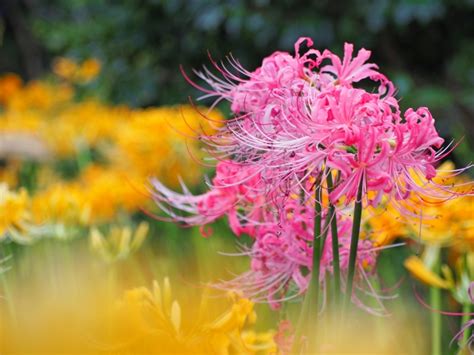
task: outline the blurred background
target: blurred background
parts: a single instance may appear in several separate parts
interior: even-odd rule
[[[254,69],[263,57],[276,50],[292,51],[295,40],[301,36],[311,36],[317,48],[329,48],[340,55],[344,41],[353,42],[356,47],[364,47],[373,51],[373,59],[398,87],[402,108],[427,106],[431,109],[444,138],[458,140],[464,136],[463,142],[453,158],[458,165],[464,165],[472,160],[474,132],[474,0],[400,0],[315,1],[310,4],[306,1],[234,0],[227,1],[211,0],[127,0],[118,2],[102,0],[2,0],[0,4],[0,72],[15,72],[27,80],[39,77],[50,70],[52,60],[57,57],[68,57],[79,61],[95,57],[103,64],[99,77],[86,88],[106,102],[125,104],[136,107],[185,103],[189,95],[196,96],[179,71],[179,63],[188,71],[208,63],[207,50],[215,58],[220,59],[230,52],[247,68]]]

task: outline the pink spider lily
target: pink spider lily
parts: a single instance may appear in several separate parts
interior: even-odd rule
[[[300,295],[308,289],[313,263],[318,262],[320,273],[315,279],[324,285],[325,275],[347,275],[347,298],[364,307],[352,289],[353,279],[357,290],[381,299],[370,286],[369,278],[374,272],[378,250],[369,238],[358,241],[362,204],[378,205],[384,196],[395,201],[394,205],[405,213],[417,214],[408,207],[412,196],[441,200],[456,197],[456,192],[431,182],[436,175],[435,165],[452,150],[452,146],[441,149],[443,141],[434,127],[434,120],[427,108],[409,109],[402,115],[396,98],[394,85],[378,69],[376,64],[368,62],[371,53],[363,48],[354,56],[353,45],[345,43],[343,60],[328,50],[309,49],[300,55],[302,44],[311,47],[314,43],[308,38],[300,38],[295,45],[295,55],[278,51],[264,59],[260,67],[253,71],[246,70],[231,56],[228,64],[211,62],[218,75],[206,68],[201,72],[195,72],[209,87],[204,88],[187,79],[193,85],[204,92],[202,98],[215,98],[214,106],[222,100],[230,101],[233,117],[215,134],[201,136],[209,153],[217,162],[217,171],[208,192],[194,197],[183,184],[183,195],[172,191],[153,179],[153,197],[161,209],[176,221],[191,225],[206,225],[226,215],[232,231],[238,236],[244,233],[254,238],[254,244],[242,251],[251,259],[251,270],[232,281],[222,283],[226,287],[237,286],[256,301],[266,300],[275,307],[288,298]],[[317,192],[336,170],[337,180],[327,193],[332,212],[332,244],[329,237],[321,245],[315,232],[316,222],[331,215],[328,211],[315,212]],[[360,88],[361,80],[375,86],[371,92]],[[354,205],[354,221],[345,216],[346,209]],[[329,223],[323,225],[326,235]],[[312,253],[316,245],[319,253]]]
[[[446,190],[441,193],[429,183],[436,174],[435,166],[450,150],[437,151],[443,142],[434,127],[434,121],[427,108],[409,109],[402,118],[397,101],[394,97],[395,87],[378,69],[377,65],[367,62],[371,53],[363,48],[353,58],[353,45],[345,43],[343,60],[328,50],[321,52],[312,48],[302,55],[298,54],[302,43],[312,47],[312,40],[303,37],[295,43],[295,56],[282,52],[276,52],[264,59],[261,66],[252,72],[243,69],[234,58],[229,59],[233,70],[227,68],[225,64],[212,63],[223,78],[219,78],[208,70],[196,73],[211,87],[204,97],[212,96],[230,101],[235,116],[216,136],[202,138],[208,143],[210,152],[217,157],[230,158],[244,165],[258,165],[261,170],[260,175],[267,185],[279,184],[291,190],[292,186],[304,184],[304,180],[316,175],[326,166],[341,171],[341,180],[330,198],[335,202],[343,197],[346,204],[353,202],[359,185],[363,179],[365,199],[374,190],[376,198],[368,202],[376,205],[384,194],[405,200],[411,193],[419,192],[420,188],[409,175],[414,171],[428,182],[422,189],[424,193],[432,192],[434,197],[446,198]],[[379,86],[374,93],[353,86],[362,80],[368,80]]]

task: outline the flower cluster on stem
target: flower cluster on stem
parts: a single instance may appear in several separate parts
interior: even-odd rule
[[[454,148],[451,144],[442,148],[443,140],[437,132],[432,115],[426,107],[401,112],[393,83],[379,71],[377,65],[369,62],[370,51],[361,48],[354,56],[354,45],[345,43],[343,59],[330,51],[314,49],[311,38],[300,38],[295,44],[295,55],[278,51],[265,58],[260,67],[253,71],[245,70],[236,59],[230,56],[227,63],[218,63],[210,57],[213,68],[194,72],[205,83],[205,87],[195,83],[182,71],[189,82],[204,93],[200,99],[214,98],[214,106],[224,100],[229,102],[233,116],[214,134],[201,136],[207,151],[216,162],[216,175],[209,185],[209,191],[201,195],[192,195],[183,184],[183,193],[176,193],[157,180],[152,180],[152,194],[158,205],[175,221],[190,225],[204,226],[225,215],[235,235],[247,234],[255,240],[252,246],[243,248],[242,253],[252,258],[250,271],[229,282],[224,283],[226,287],[238,287],[255,301],[268,301],[275,309],[286,299],[303,294],[312,280],[325,286],[328,275],[336,277],[336,293],[346,291],[346,300],[361,304],[352,288],[371,287],[367,276],[374,272],[379,245],[369,236],[360,239],[361,213],[364,206],[375,206],[388,199],[402,213],[413,216],[419,215],[408,202],[428,197],[433,201],[453,198],[457,193],[435,183],[436,164]],[[311,277],[312,270],[319,270],[319,275]]]

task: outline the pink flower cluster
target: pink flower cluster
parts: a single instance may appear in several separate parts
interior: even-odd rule
[[[233,70],[213,63],[223,78],[219,78],[207,70],[197,73],[210,87],[204,97],[216,96],[218,101],[224,99],[230,101],[234,116],[217,136],[204,137],[211,148],[211,153],[220,159],[232,159],[245,165],[256,166],[262,178],[270,185],[277,187],[299,185],[310,176],[314,176],[325,166],[339,171],[341,175],[340,183],[331,194],[331,199],[335,204],[342,199],[347,204],[354,201],[359,183],[363,180],[363,197],[371,196],[370,202],[375,205],[379,203],[383,195],[393,196],[398,200],[406,199],[412,190],[427,192],[427,186],[420,187],[414,180],[413,175],[429,181],[437,174],[434,165],[446,154],[446,150],[436,151],[443,143],[434,126],[434,120],[427,108],[409,109],[401,115],[393,84],[378,69],[377,65],[367,62],[371,52],[362,48],[353,58],[353,45],[345,43],[343,60],[328,50],[309,49],[303,56],[299,54],[301,45],[313,46],[310,38],[300,38],[295,45],[295,56],[282,52],[276,52],[263,60],[262,66],[251,72],[245,71],[235,59],[229,59]],[[375,88],[371,92],[362,88],[367,86]]]
[[[336,214],[341,272],[347,272],[352,221],[344,212],[356,199],[358,188],[362,183],[364,202],[377,205],[385,195],[396,201],[405,200],[413,193],[433,191],[433,196],[440,197],[429,181],[437,174],[434,165],[447,153],[449,148],[438,150],[443,142],[434,126],[434,120],[427,108],[409,109],[402,115],[396,99],[394,85],[380,72],[375,64],[367,62],[371,52],[362,48],[354,58],[352,44],[345,44],[343,60],[328,50],[309,49],[303,54],[299,53],[302,46],[312,47],[310,38],[300,38],[295,45],[295,55],[283,52],[276,52],[264,59],[261,66],[252,72],[247,71],[231,56],[228,64],[212,62],[219,76],[206,69],[196,73],[210,88],[204,88],[187,79],[205,93],[202,98],[215,98],[215,105],[222,100],[229,101],[234,115],[217,134],[200,138],[207,143],[208,151],[217,161],[217,172],[207,193],[194,197],[183,185],[183,195],[172,191],[158,181],[153,180],[155,202],[174,220],[190,225],[206,225],[223,216],[227,216],[232,231],[238,236],[244,233],[255,239],[253,245],[242,251],[251,258],[251,270],[224,286],[239,287],[256,301],[267,299],[276,308],[281,300],[303,293],[307,288],[312,267],[315,209],[314,193],[316,181],[324,181],[331,171],[338,171],[338,177],[334,188],[329,194],[329,201],[337,207]],[[360,287],[368,274],[374,271],[377,253],[369,236],[358,241],[356,285]],[[323,243],[319,278],[323,285],[327,274],[332,274],[333,252],[329,237]],[[323,211],[322,220],[326,219],[327,212]],[[322,225],[326,233],[328,225]]]
[[[205,225],[227,215],[230,227],[237,236],[244,234],[251,236],[254,240],[252,247],[242,247],[242,254],[251,258],[250,270],[233,280],[224,283],[220,286],[229,289],[239,289],[256,302],[266,301],[274,308],[278,308],[282,300],[300,295],[307,290],[312,266],[315,209],[312,199],[301,200],[296,189],[289,196],[279,193],[272,189],[265,194],[259,193],[266,187],[256,167],[239,164],[228,160],[218,162],[215,176],[208,192],[195,196],[185,189],[184,195],[177,193],[169,189],[157,180],[151,180],[155,190],[153,196],[157,204],[171,216],[173,220],[189,225]],[[341,213],[337,213],[342,273],[347,271],[352,220]],[[374,244],[370,239],[364,239],[359,245],[358,269],[363,274],[374,273],[377,254]],[[333,257],[331,241],[329,237],[324,241],[320,270],[320,279],[323,284],[327,276],[333,273]],[[324,231],[329,230],[329,224],[323,227]],[[177,210],[188,214],[180,215]],[[322,217],[327,217],[325,212]]]

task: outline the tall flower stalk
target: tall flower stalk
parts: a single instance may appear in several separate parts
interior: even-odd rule
[[[336,308],[340,303],[341,285],[340,287],[341,280],[340,271],[339,242],[337,224],[337,219],[335,207],[333,203],[329,202],[329,213],[331,224],[331,235],[333,255],[334,285],[334,301]],[[328,194],[332,193],[334,187],[331,173],[329,172],[327,176],[327,180]]]
[[[315,186],[315,215],[314,228],[313,247],[312,270],[308,293],[307,297],[310,301],[310,314],[312,319],[316,320],[318,317],[319,309],[320,287],[320,265],[322,242],[322,232],[321,234],[322,226],[321,227],[322,219],[322,189],[320,181]]]
[[[351,242],[349,262],[347,282],[344,308],[347,309],[351,299],[353,291],[353,284],[356,267],[356,262],[358,245],[359,241],[360,229],[362,213],[362,200],[363,182],[362,178],[359,183],[356,202],[355,201],[353,220],[352,227]]]

